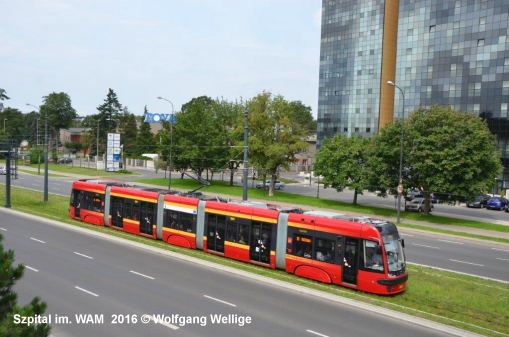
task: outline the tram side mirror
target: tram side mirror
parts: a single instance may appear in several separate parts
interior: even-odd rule
[[[401,239],[401,243],[403,248],[405,247],[405,240],[403,239]]]

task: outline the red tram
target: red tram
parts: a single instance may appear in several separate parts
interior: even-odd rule
[[[220,202],[216,200],[203,200],[193,197],[175,194],[166,190],[133,186],[118,182],[94,180],[78,180],[73,183],[69,212],[70,217],[97,225],[105,225],[112,228],[166,242],[170,244],[193,249],[198,249],[214,254],[274,269],[281,269],[298,276],[382,295],[392,295],[404,292],[408,276],[403,249],[404,244],[395,225],[389,222],[367,218],[340,216],[333,218],[322,216],[294,213],[231,202]]]

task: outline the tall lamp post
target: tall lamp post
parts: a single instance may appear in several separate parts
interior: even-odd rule
[[[403,106],[401,119],[402,123],[401,125],[400,142],[400,151],[399,174],[399,183],[397,189],[398,194],[397,209],[397,225],[401,224],[400,223],[401,202],[401,198],[403,191],[402,173],[403,159],[403,147],[404,129],[403,124],[405,109],[405,98],[404,91],[397,85],[392,81],[388,80],[387,83],[388,85],[396,87],[400,92],[402,96],[403,100]]]
[[[38,161],[38,175],[40,175],[40,159],[39,142],[39,127],[40,115],[36,120],[36,142]],[[26,103],[26,106],[29,106],[34,108],[37,109],[38,114],[40,114],[39,108],[36,106],[29,103]]]
[[[160,96],[158,96],[157,99],[166,101],[167,102],[171,105],[172,110],[172,114],[170,120],[170,141],[169,162],[169,178],[168,187],[169,191],[171,189],[172,171],[173,167],[172,162],[172,157],[173,137],[173,130],[174,106],[172,102],[170,100]]]

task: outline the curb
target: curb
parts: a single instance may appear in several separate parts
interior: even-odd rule
[[[319,298],[373,313],[379,315],[383,315],[389,318],[417,325],[437,331],[460,337],[479,337],[481,335],[444,324],[413,316],[403,313],[369,304],[363,302],[334,295],[321,291],[259,275],[223,265],[159,248],[153,247],[140,243],[102,233],[54,220],[9,209],[1,208],[2,212],[23,217],[50,225],[63,228],[87,235],[99,238],[120,244],[138,248],[155,254],[173,258],[210,268],[252,280],[256,280],[262,282],[263,284],[294,291],[302,294]]]

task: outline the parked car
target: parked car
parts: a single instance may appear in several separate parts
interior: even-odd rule
[[[280,190],[285,188],[285,186],[284,182],[276,181],[275,182],[274,187],[276,190]],[[260,189],[264,187],[263,181],[261,182],[259,182],[254,186],[258,189]],[[265,188],[269,188],[271,181],[272,180],[266,180],[265,183]]]
[[[63,164],[72,163],[73,161],[73,159],[69,157],[62,157],[57,160],[57,164]]]
[[[0,175],[6,175],[6,167],[4,166],[0,166]]]
[[[424,198],[415,198],[409,202],[408,201],[405,205],[405,211],[413,211],[421,213],[424,211]],[[431,208],[430,211],[434,207],[432,203],[430,203]]]
[[[411,201],[416,198],[424,198],[424,197],[421,191],[417,190],[409,190],[406,195],[404,200]],[[434,204],[438,202],[438,200],[434,193],[431,193],[430,196],[430,202]]]
[[[486,207],[487,203],[490,198],[490,196],[486,195],[479,195],[472,200],[467,202],[467,207],[472,208],[481,208]]]
[[[506,199],[502,197],[491,197],[487,202],[486,208],[489,209],[502,210],[506,208],[509,204],[509,200]]]

